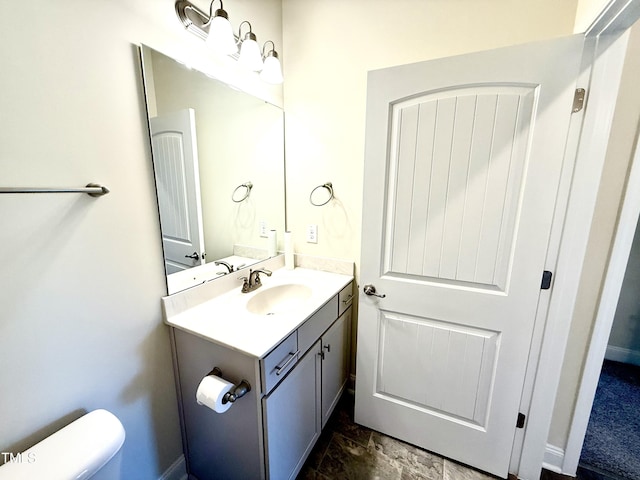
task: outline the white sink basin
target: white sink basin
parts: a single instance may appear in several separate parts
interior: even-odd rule
[[[246,307],[249,312],[260,315],[271,315],[284,313],[296,310],[301,307],[308,298],[310,298],[312,291],[308,286],[300,284],[284,284],[267,288],[259,292],[248,301]]]

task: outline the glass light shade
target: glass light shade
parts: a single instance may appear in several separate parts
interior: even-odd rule
[[[246,68],[253,71],[261,71],[263,68],[263,63],[259,45],[254,39],[249,38],[245,38],[242,43],[240,49],[239,63]]]
[[[232,27],[228,19],[222,16],[216,15],[212,20],[209,29],[209,34],[207,38],[207,43],[217,52],[224,55],[233,55],[238,51],[233,32]]]
[[[281,65],[277,55],[272,55],[271,53],[264,59],[264,66],[260,75],[260,78],[264,81],[268,83],[275,84],[279,84],[283,83],[283,78]]]

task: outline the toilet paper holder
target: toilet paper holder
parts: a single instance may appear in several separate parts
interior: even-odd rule
[[[229,392],[224,395],[222,403],[224,404],[229,403],[234,403],[238,399],[242,397],[247,394],[251,390],[251,386],[249,382],[243,379],[240,383],[235,385]],[[206,376],[213,375],[218,377],[223,378],[222,372],[219,367],[214,367],[213,370]]]

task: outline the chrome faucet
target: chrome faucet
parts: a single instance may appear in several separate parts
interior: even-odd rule
[[[226,274],[231,273],[234,271],[234,267],[228,263],[224,261],[216,261],[213,263],[217,266],[222,265],[227,268],[228,272],[224,273]],[[224,272],[219,272],[222,273]]]
[[[250,269],[248,277],[243,277],[244,282],[242,288],[242,293],[247,293],[252,291],[258,288],[262,285],[259,274],[263,273],[268,276],[272,276],[272,272],[266,269],[261,268],[254,270]]]

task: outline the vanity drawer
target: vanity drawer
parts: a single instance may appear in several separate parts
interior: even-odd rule
[[[285,375],[297,363],[298,357],[298,345],[296,332],[294,332],[281,343],[261,361],[261,373],[263,389],[263,393],[268,393]]]
[[[313,315],[302,325],[298,329],[298,348],[302,354],[307,351],[330,326],[337,319],[338,305],[338,295],[336,295]]]
[[[347,286],[343,288],[339,294],[338,312],[338,316],[342,315],[347,308],[352,304],[353,296],[353,282],[350,282]]]

